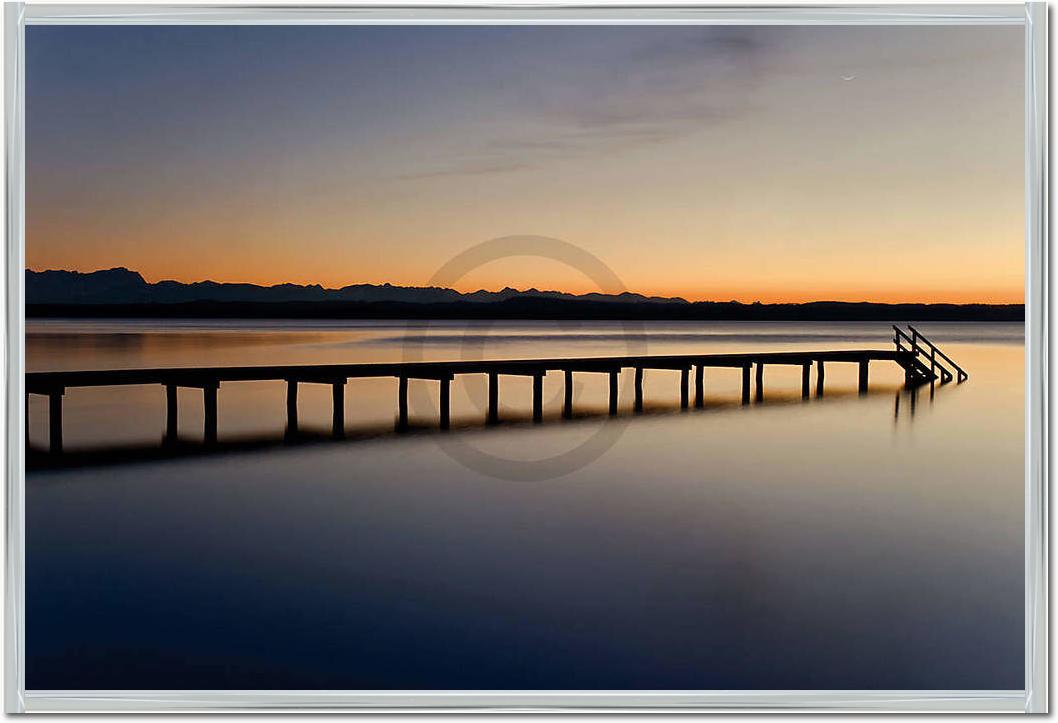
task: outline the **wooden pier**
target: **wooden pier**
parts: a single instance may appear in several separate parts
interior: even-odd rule
[[[861,394],[867,392],[870,362],[894,362],[904,370],[906,384],[913,386],[937,380],[950,381],[954,375],[943,364],[951,366],[961,383],[969,376],[914,328],[909,335],[896,327],[895,349],[870,350],[802,351],[761,353],[628,356],[476,361],[225,367],[130,369],[87,371],[36,372],[26,374],[27,422],[28,431],[28,394],[46,395],[49,400],[49,449],[53,454],[62,452],[62,401],[67,388],[162,384],[166,390],[166,442],[176,442],[178,416],[177,395],[179,387],[202,390],[204,442],[216,443],[218,430],[217,397],[220,384],[247,381],[286,381],[287,434],[296,434],[298,426],[298,388],[300,384],[324,384],[332,386],[333,436],[344,436],[345,385],[350,378],[394,378],[398,379],[397,430],[408,428],[408,380],[436,380],[439,384],[439,427],[447,430],[450,419],[450,385],[456,375],[480,374],[488,377],[487,423],[498,423],[501,376],[532,377],[532,421],[542,421],[544,375],[560,371],[564,377],[563,418],[573,416],[573,374],[608,374],[610,415],[618,414],[618,376],[626,370],[634,370],[634,410],[643,411],[643,375],[645,370],[671,370],[680,372],[680,406],[685,409],[690,406],[690,376],[694,370],[694,407],[704,406],[705,369],[728,369],[741,374],[741,402],[751,403],[750,373],[755,371],[754,399],[763,400],[766,366],[800,366],[803,398],[811,396],[811,369],[816,368],[816,396],[822,396],[826,363],[858,364],[858,388]]]

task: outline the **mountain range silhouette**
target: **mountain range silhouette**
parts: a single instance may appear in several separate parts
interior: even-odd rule
[[[892,304],[827,301],[773,304],[705,301],[691,302],[679,297],[654,297],[628,292],[617,294],[592,293],[577,295],[563,292],[507,288],[497,291],[480,290],[466,293],[443,287],[415,287],[386,284],[355,284],[332,290],[319,285],[282,284],[267,286],[244,283],[146,281],[140,273],[121,267],[85,273],[65,270],[25,271],[26,316],[31,317],[142,318],[254,318],[505,319],[782,320],[880,320],[1023,321],[1023,304]]]
[[[218,302],[322,302],[331,301],[354,302],[450,303],[461,302],[489,303],[522,297],[625,303],[690,303],[681,298],[650,297],[628,292],[617,294],[592,293],[577,295],[557,291],[521,290],[507,287],[499,291],[480,290],[466,293],[443,287],[415,287],[386,284],[356,284],[330,290],[318,284],[312,285],[281,284],[266,286],[244,283],[221,283],[210,281],[187,283],[168,280],[148,284],[141,274],[122,267],[86,273],[61,270],[36,271],[26,270],[26,304],[100,304]]]

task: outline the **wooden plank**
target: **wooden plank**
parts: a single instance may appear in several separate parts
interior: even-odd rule
[[[642,367],[636,367],[634,371],[634,411],[640,414],[643,410],[643,381],[644,371]]]
[[[695,407],[700,408],[704,407],[704,368],[701,364],[695,365]]]
[[[616,415],[618,410],[618,371],[611,371],[609,374],[609,414],[612,416]]]

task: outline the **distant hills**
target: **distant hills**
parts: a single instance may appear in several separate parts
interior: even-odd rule
[[[547,319],[790,320],[947,320],[1023,321],[1024,305],[884,304],[822,301],[802,304],[744,304],[736,302],[690,302],[681,298],[650,297],[634,293],[577,295],[554,291],[505,289],[464,293],[449,288],[358,284],[330,290],[319,285],[282,284],[271,286],[235,283],[162,281],[150,284],[138,273],[123,267],[86,273],[62,270],[26,271],[26,311],[28,317],[183,318],[445,318]]]
[[[624,303],[690,303],[683,299],[652,297],[631,293],[612,295],[597,293],[578,295],[552,291],[504,289],[496,292],[481,290],[466,294],[443,287],[409,287],[389,285],[357,284],[330,290],[319,285],[282,284],[271,286],[207,281],[191,283],[164,281],[149,283],[137,272],[121,267],[87,273],[60,270],[26,271],[26,304],[167,304],[197,302],[282,303],[291,302],[394,302],[424,304],[462,302],[488,303],[517,298],[537,298]]]

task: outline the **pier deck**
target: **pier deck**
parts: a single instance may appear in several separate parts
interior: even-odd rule
[[[26,374],[26,388],[29,393],[42,394],[73,387],[144,385],[154,384],[196,387],[232,381],[294,381],[310,383],[325,383],[354,378],[405,377],[411,379],[442,380],[461,374],[537,375],[551,371],[604,372],[638,368],[651,369],[680,369],[698,366],[737,368],[756,365],[807,365],[817,361],[857,363],[875,361],[894,361],[906,367],[915,355],[909,351],[883,350],[838,350],[723,354],[663,355],[561,358],[364,363],[350,364],[152,368],[78,371],[32,372]]]

